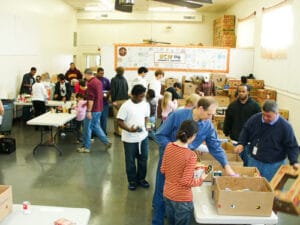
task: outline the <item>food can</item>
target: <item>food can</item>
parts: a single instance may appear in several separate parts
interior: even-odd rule
[[[22,204],[23,213],[26,214],[30,214],[30,202],[28,201],[24,201]]]

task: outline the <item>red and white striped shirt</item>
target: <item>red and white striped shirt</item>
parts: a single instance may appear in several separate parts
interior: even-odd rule
[[[187,202],[192,201],[192,194],[191,187],[200,186],[204,181],[200,178],[194,178],[194,172],[197,160],[197,156],[194,152],[187,148],[181,147],[173,143],[169,143],[165,150],[161,168],[161,172],[165,175],[164,196],[169,199],[175,201],[183,202]]]

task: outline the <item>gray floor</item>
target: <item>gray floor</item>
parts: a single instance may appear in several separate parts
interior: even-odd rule
[[[67,133],[66,137],[58,137],[58,144],[64,153],[60,157],[54,148],[44,147],[39,149],[34,157],[31,151],[39,141],[40,135],[39,131],[35,131],[34,127],[27,126],[18,120],[14,125],[11,136],[15,137],[17,142],[17,151],[9,155],[0,155],[0,184],[9,184],[13,186],[13,198],[14,203],[22,203],[25,199],[36,205],[48,205],[70,207],[78,207],[89,208],[91,211],[90,225],[146,225],[151,224],[152,213],[152,209],[151,205],[155,175],[158,157],[158,149],[154,142],[150,141],[150,146],[147,178],[151,185],[149,189],[138,188],[136,191],[128,191],[125,171],[123,147],[119,137],[115,137],[112,133],[112,120],[109,124],[109,137],[113,144],[112,148],[106,152],[100,141],[96,140],[93,145],[91,153],[87,154],[81,153],[76,153],[75,136],[71,133]],[[279,214],[279,224],[286,225],[299,225],[300,221],[299,217],[283,214]]]

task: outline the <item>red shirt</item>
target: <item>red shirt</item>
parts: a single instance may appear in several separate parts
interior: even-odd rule
[[[101,81],[94,77],[93,77],[88,81],[87,86],[87,101],[92,100],[94,103],[91,111],[94,112],[102,112],[103,110],[103,100],[102,85]]]
[[[202,184],[203,180],[199,178],[194,178],[194,172],[197,160],[197,156],[194,152],[187,148],[181,147],[173,143],[169,143],[166,148],[164,154],[161,168],[161,172],[165,175],[164,196],[169,199],[174,201],[183,202],[192,202],[192,194],[191,187],[198,186]]]

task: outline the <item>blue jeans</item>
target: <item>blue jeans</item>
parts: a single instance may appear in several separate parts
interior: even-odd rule
[[[126,171],[128,182],[138,182],[144,180],[145,180],[146,175],[147,171],[147,166],[148,154],[149,144],[148,137],[146,137],[142,142],[141,140],[140,148],[140,152],[139,149],[139,143],[133,143],[123,142],[125,153]],[[136,165],[136,158],[137,160],[137,168]]]
[[[83,135],[83,144],[85,148],[90,149],[91,145],[91,137],[92,131],[103,143],[107,144],[109,142],[107,137],[103,131],[100,126],[100,122],[101,112],[92,112],[92,119],[88,119],[86,116],[84,120]]]
[[[102,116],[101,114],[100,123],[101,127],[105,134],[107,134],[107,130],[106,132],[107,127],[107,123],[109,112],[109,104],[104,104],[103,107]]]
[[[179,202],[173,201],[167,198],[164,198],[166,207],[166,213],[168,218],[169,224],[170,225],[190,225],[193,211],[193,203],[191,202]]]
[[[159,158],[156,176],[156,181],[154,194],[153,199],[154,214],[152,222],[152,225],[164,225],[165,208],[165,204],[163,195],[163,191],[165,180],[165,176],[160,172],[160,168],[162,163],[163,156],[165,148],[165,146],[161,147],[160,145],[159,150]]]
[[[271,181],[273,177],[280,167],[282,165],[286,164],[285,160],[279,161],[280,162],[270,163],[266,163],[259,161],[255,159],[250,155],[249,154],[248,162],[248,166],[251,167],[257,167],[259,171],[260,172],[262,177],[264,177],[269,181]]]

